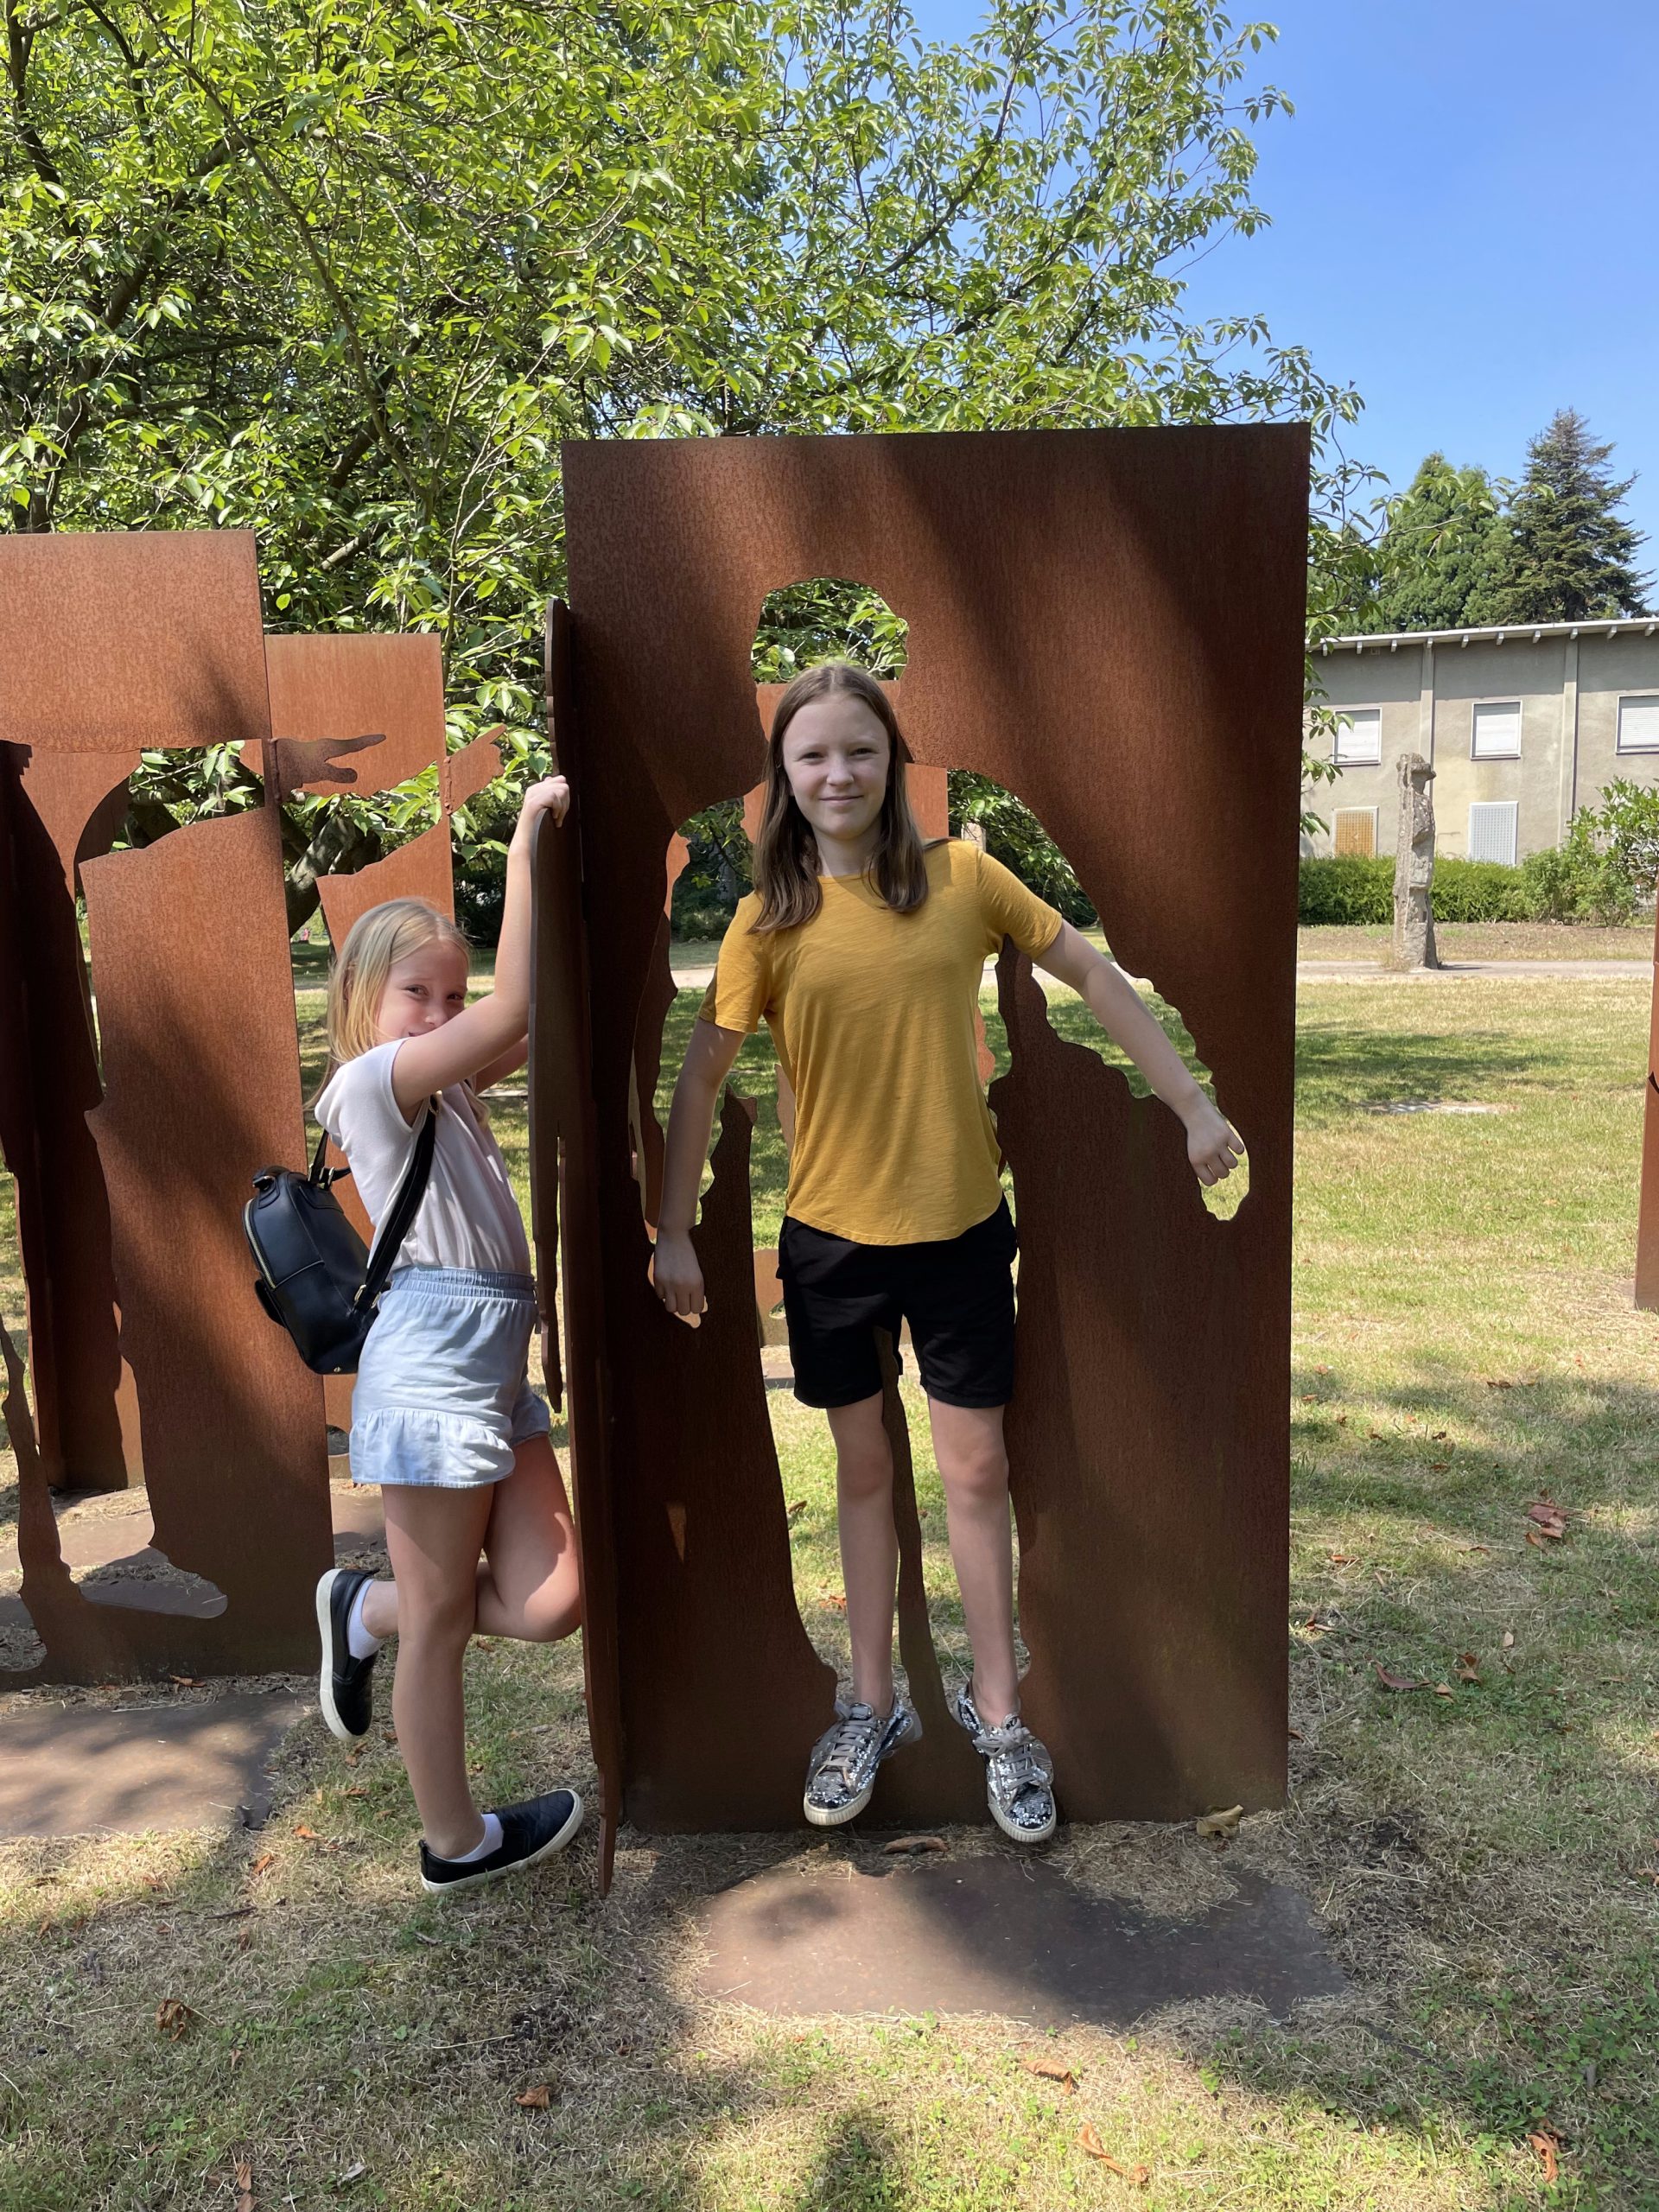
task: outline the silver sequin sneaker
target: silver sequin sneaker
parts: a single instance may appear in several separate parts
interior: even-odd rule
[[[1028,1845],[1046,1841],[1054,1834],[1058,1822],[1052,1761],[1046,1749],[1014,1713],[998,1727],[987,1727],[977,1713],[969,1682],[960,1688],[956,1699],[956,1716],[987,1763],[987,1799],[993,1819],[1013,1840]]]
[[[923,1732],[918,1717],[895,1692],[892,1712],[880,1720],[868,1704],[836,1702],[837,1720],[818,1740],[810,1754],[803,1809],[809,1823],[830,1827],[850,1821],[868,1805],[879,1765],[895,1751],[920,1738]]]

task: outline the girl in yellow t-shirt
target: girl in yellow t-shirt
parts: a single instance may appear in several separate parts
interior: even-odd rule
[[[874,1332],[909,1323],[930,1420],[974,1664],[955,1709],[987,1763],[989,1810],[1014,1840],[1040,1843],[1057,1826],[1052,1760],[1020,1719],[1013,1617],[1013,1549],[1003,1413],[1013,1389],[1014,1231],[999,1182],[999,1150],[978,1072],[975,1016],[984,961],[1008,936],[1044,969],[1073,988],[1187,1128],[1191,1165],[1206,1185],[1230,1173],[1243,1148],[1120,970],[999,863],[963,842],[922,846],[906,798],[904,742],[886,694],[862,670],[837,661],[809,671],[785,690],[773,719],[753,893],[738,906],[678,1080],[671,1116],[652,1281],[667,1311],[688,1318],[705,1309],[703,1281],[690,1236],[719,1090],[747,1036],[766,1020],[796,1097],[796,1117],[779,1267],[798,1398],[827,1411],[837,1457],[839,1530],[852,1654],[852,1690],[810,1757],[803,1810],[814,1825],[841,1826],[866,1807],[881,1761],[920,1734],[920,1721],[894,1688],[891,1655],[899,1555]]]

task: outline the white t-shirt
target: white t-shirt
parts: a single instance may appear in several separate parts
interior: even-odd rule
[[[426,1192],[394,1264],[530,1274],[532,1267],[521,1216],[497,1141],[474,1116],[464,1087],[457,1084],[442,1092],[431,1170]],[[390,1206],[415,1143],[418,1126],[407,1123],[393,1094],[392,1064],[403,1039],[377,1046],[340,1065],[315,1103],[315,1117],[344,1154],[369,1217],[378,1224]]]

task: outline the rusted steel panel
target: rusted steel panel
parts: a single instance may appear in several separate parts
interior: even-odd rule
[[[106,1096],[91,1118],[109,1192],[124,1349],[136,1375],[156,1542],[175,1567],[207,1578],[226,1593],[229,1608],[219,1622],[180,1624],[207,1649],[233,1648],[241,1669],[303,1664],[314,1643],[308,1592],[333,1557],[320,1379],[303,1366],[284,1332],[264,1323],[254,1300],[240,1216],[255,1171],[270,1163],[303,1166],[300,1092],[276,816],[263,808],[179,830],[148,849],[92,861],[83,869]]]
[[[160,531],[133,533],[70,533],[0,537],[0,739],[58,752],[98,752],[259,742],[270,734],[254,536],[240,531]]]
[[[29,1455],[21,1536],[26,1604],[48,1649],[41,1680],[79,1681],[305,1664],[311,1639],[308,1583],[332,1555],[319,1388],[255,1302],[239,1212],[256,1166],[302,1157],[298,1077],[276,817],[264,810],[176,830],[148,850],[108,856],[140,747],[269,744],[264,645],[252,539],[245,533],[201,532],[0,539],[0,721],[6,884],[0,893],[0,951],[14,1001],[2,1007],[3,1142],[17,1180],[41,1448]],[[59,1554],[47,1483],[123,1479],[123,1406],[133,1396],[119,1351],[136,1376],[156,1540],[176,1567],[214,1582],[229,1602],[218,1619],[99,1605],[84,1598]],[[73,902],[76,866],[87,897],[103,1064],[100,1077]]]
[[[534,894],[529,1073],[532,1223],[544,1367],[556,1402],[563,1384],[583,1584],[583,1662],[590,1737],[600,1779],[599,1844],[601,1886],[608,1886],[622,1801],[623,1764],[614,1541],[610,1476],[610,1391],[604,1356],[600,1218],[594,1187],[594,1124],[582,829],[584,769],[572,697],[569,622],[563,605],[550,607],[545,641],[545,683],[549,731],[555,764],[573,779],[573,808],[560,830],[538,823],[532,857]],[[564,1358],[560,1362],[555,1291],[562,1270]]]
[[[352,759],[342,765],[357,772],[354,779],[315,772],[302,786],[312,793],[353,788],[365,793],[390,788],[444,760],[445,728],[441,645],[436,636],[372,633],[272,633],[264,641],[269,672],[271,732],[276,739],[315,741],[379,734],[382,741],[366,758]]]
[[[759,782],[764,754],[749,663],[756,613],[770,590],[804,575],[849,575],[877,589],[909,625],[909,663],[893,692],[918,764],[977,770],[1020,796],[1068,854],[1120,959],[1176,1003],[1250,1149],[1251,1194],[1230,1224],[1203,1213],[1173,1119],[1160,1129],[1109,1077],[1035,1079],[1064,1057],[1018,1007],[1027,1057],[1004,1102],[1022,1241],[1021,1393],[1012,1413],[1034,1718],[1063,1745],[1059,1794],[1071,1812],[1166,1816],[1220,1802],[1273,1802],[1284,1785],[1292,1064],[1307,440],[1297,427],[574,444],[564,454],[582,768],[603,1382],[608,1402],[624,1770],[630,1812],[660,1827],[793,1824],[811,1726],[827,1713],[827,1680],[802,1662],[769,1440],[747,1412],[757,1374],[743,1138],[728,1117],[701,1234],[712,1313],[696,1333],[664,1316],[645,1287],[649,1247],[632,1175],[627,1110],[670,837],[692,813]],[[725,1751],[703,1726],[668,1726],[692,1681],[707,1694],[735,1678],[770,1685]],[[1124,1573],[1114,1506],[1135,1540],[1135,1652],[1111,1625]],[[734,1495],[760,1522],[733,1526]]]
[[[18,1001],[3,1030],[13,1094],[0,1140],[16,1179],[19,1239],[29,1295],[29,1332],[40,1460],[52,1486],[107,1491],[138,1478],[135,1410],[120,1359],[109,1216],[100,1166],[86,1118],[102,1096],[75,906],[75,855],[114,836],[112,794],[124,818],[127,779],[137,753],[61,754],[5,744],[10,861],[17,921],[13,955]]]

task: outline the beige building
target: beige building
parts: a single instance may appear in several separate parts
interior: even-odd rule
[[[1325,829],[1303,842],[1305,854],[1394,853],[1400,756],[1415,750],[1431,760],[1439,853],[1514,863],[1530,852],[1560,843],[1576,810],[1595,804],[1613,779],[1659,785],[1659,616],[1630,619],[1332,639],[1315,650],[1314,666],[1338,720],[1336,738],[1315,741],[1332,751],[1340,773],[1306,795]]]

